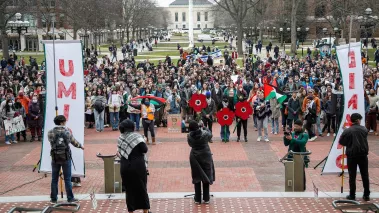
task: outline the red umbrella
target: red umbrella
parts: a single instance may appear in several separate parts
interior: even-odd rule
[[[189,106],[196,112],[201,112],[201,110],[207,107],[206,96],[202,94],[193,94],[189,102]]]
[[[248,102],[246,101],[242,102],[237,102],[235,106],[235,115],[244,120],[247,120],[252,113],[252,108]]]
[[[233,120],[235,116],[234,112],[232,111],[228,108],[222,108],[221,110],[217,112],[216,117],[217,115],[218,123],[222,126],[230,126],[233,122]]]

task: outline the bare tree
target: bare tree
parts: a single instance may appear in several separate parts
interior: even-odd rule
[[[228,12],[235,22],[235,23],[237,27],[237,34],[238,38],[237,45],[238,52],[241,56],[243,53],[242,45],[243,33],[243,23],[247,15],[248,11],[257,5],[257,3],[261,1],[259,0],[222,0],[218,1],[215,1],[217,5],[223,9],[227,12]]]
[[[9,58],[9,42],[7,32],[7,25],[10,20],[13,19],[14,15],[18,12],[23,12],[28,5],[29,2],[26,0],[12,1],[14,0],[0,0],[0,30],[1,34],[2,46],[3,57],[7,59]]]

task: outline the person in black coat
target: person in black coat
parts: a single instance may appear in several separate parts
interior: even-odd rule
[[[189,130],[190,132],[187,136],[188,143],[191,148],[190,157],[190,162],[192,178],[192,182],[194,185],[195,191],[195,195],[194,200],[196,204],[201,204],[201,184],[203,187],[203,200],[205,204],[208,204],[210,200],[210,192],[209,194],[210,185],[212,185],[215,180],[215,172],[213,160],[211,151],[208,142],[211,140],[212,136],[211,132],[208,129],[200,128],[196,121],[193,120],[189,122]]]
[[[205,128],[206,127],[210,130],[211,134],[212,132],[213,116],[217,109],[216,107],[217,107],[214,100],[213,100],[211,96],[211,92],[207,91],[206,94],[207,107],[206,108],[202,110],[201,115],[202,113],[202,120]],[[212,143],[212,140],[208,141]]]
[[[148,193],[147,192],[147,177],[148,173],[147,168],[147,162],[145,154],[147,153],[148,149],[146,143],[146,139],[140,134],[134,131],[135,126],[133,121],[127,119],[119,124],[119,129],[121,134],[118,140],[117,151],[117,155],[121,160],[120,170],[123,186],[126,190],[127,197],[126,202],[129,213],[142,208],[144,213],[149,213],[150,206]]]
[[[343,146],[346,146],[347,165],[348,167],[350,192],[346,199],[355,200],[356,186],[356,181],[357,167],[359,166],[360,171],[363,184],[364,191],[363,196],[363,200],[370,201],[370,188],[368,168],[368,159],[369,149],[367,137],[368,135],[368,131],[365,126],[361,125],[362,116],[358,113],[353,113],[351,116],[352,127],[345,129],[340,137],[339,143]]]

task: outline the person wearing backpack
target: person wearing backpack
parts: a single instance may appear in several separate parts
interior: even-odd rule
[[[120,108],[122,104],[122,98],[117,92],[115,87],[112,87],[112,93],[109,98],[108,103],[109,108],[110,122],[112,127],[112,131],[116,131],[118,130],[119,120],[119,116]]]
[[[63,115],[59,115],[54,118],[54,122],[56,126],[52,129],[48,131],[48,139],[51,145],[52,169],[51,195],[50,196],[52,205],[57,203],[58,189],[58,183],[60,170],[62,169],[64,177],[65,188],[67,195],[67,201],[71,203],[74,202],[78,202],[78,199],[74,198],[72,190],[71,175],[71,161],[72,163],[71,151],[69,146],[70,142],[74,147],[84,150],[84,146],[83,146],[75,139],[70,131],[70,129],[66,127],[66,119]]]
[[[98,132],[102,132],[104,129],[104,116],[105,106],[107,102],[106,98],[104,97],[103,92],[101,89],[98,89],[96,96],[94,97],[92,101],[92,105],[94,109],[95,123],[96,131]]]

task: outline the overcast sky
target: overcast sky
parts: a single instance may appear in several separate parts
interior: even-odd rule
[[[159,6],[163,6],[166,7],[175,0],[156,0],[156,2],[157,2]]]
[[[168,7],[170,3],[174,2],[174,0],[155,0],[155,1],[159,6],[164,7]]]

